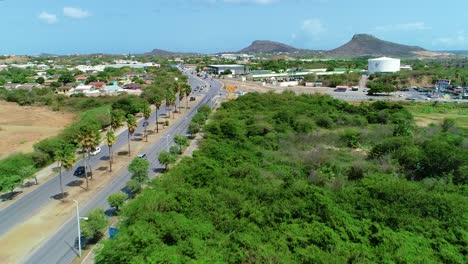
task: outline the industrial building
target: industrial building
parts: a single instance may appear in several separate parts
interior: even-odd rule
[[[353,69],[337,68],[332,71],[327,71],[326,67],[321,69],[303,69],[299,71],[291,70],[284,72],[276,73],[272,71],[259,70],[253,71],[248,74],[247,79],[253,81],[268,81],[273,79],[277,80],[298,79],[303,79],[307,75],[318,75],[316,76],[333,75],[344,74],[347,72],[355,72],[362,73],[364,70],[357,69]]]
[[[244,65],[210,65],[207,67],[214,71],[214,73],[219,75],[227,70],[229,70],[231,71],[233,75],[240,75],[245,74],[249,72],[248,68],[244,67]]]
[[[382,58],[370,59],[368,61],[368,72],[369,74],[378,73],[392,73],[400,71],[400,59],[396,59],[387,57],[380,57]]]

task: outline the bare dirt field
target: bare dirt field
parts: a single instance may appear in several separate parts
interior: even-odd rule
[[[270,92],[281,93],[286,90],[293,91],[299,94],[303,93],[305,94],[322,93],[324,94],[331,89],[330,88],[322,87],[313,87],[315,88],[301,86],[287,87],[277,87],[263,86],[257,83],[253,82],[243,82],[238,80],[230,79],[223,79],[219,80],[227,86],[231,85],[236,86],[238,91],[252,92],[256,92],[263,93]]]
[[[0,59],[0,63],[27,63],[29,60],[29,58],[25,56],[12,56],[4,59]]]
[[[75,115],[71,113],[58,112],[54,112],[44,107],[20,106],[14,103],[2,102],[0,104],[0,159],[14,153],[27,152],[32,152],[34,144],[42,139],[57,135],[67,125],[75,120]]]

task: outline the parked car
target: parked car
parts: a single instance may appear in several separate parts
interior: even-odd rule
[[[102,149],[99,147],[97,147],[94,151],[90,152],[91,157],[92,156],[95,156],[99,154],[100,153]]]
[[[414,101],[417,99],[415,98],[408,98],[405,100]]]
[[[147,158],[147,155],[144,153],[142,153],[140,154],[136,157],[141,158],[144,159],[142,158]]]
[[[78,166],[73,175],[76,176],[81,177],[82,175],[83,177],[85,173],[85,169],[84,166]]]

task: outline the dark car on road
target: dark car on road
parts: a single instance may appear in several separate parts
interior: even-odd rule
[[[80,177],[85,175],[85,170],[84,166],[78,166],[73,175],[76,176]]]
[[[337,88],[333,91],[338,92],[346,92],[347,90],[347,88]]]

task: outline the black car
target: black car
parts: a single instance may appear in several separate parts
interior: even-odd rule
[[[81,166],[77,167],[77,168],[74,173],[74,176],[76,176],[80,177],[85,175],[85,170],[84,166]]]

